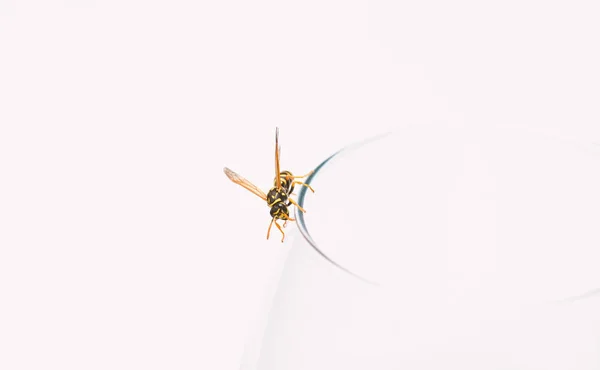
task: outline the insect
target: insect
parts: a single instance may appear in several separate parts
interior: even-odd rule
[[[271,221],[268,228],[267,235],[267,239],[269,239],[271,228],[274,223],[282,234],[281,242],[284,242],[285,234],[281,226],[277,221],[282,219],[284,222],[283,227],[285,227],[288,221],[296,221],[290,215],[288,207],[292,205],[296,206],[302,213],[306,212],[291,196],[296,185],[307,186],[314,194],[314,190],[310,185],[298,180],[309,176],[314,172],[312,171],[303,176],[295,176],[289,171],[280,171],[280,149],[278,139],[280,129],[276,128],[275,137],[275,172],[274,185],[266,194],[258,187],[240,175],[226,167],[224,168],[224,172],[231,181],[243,187],[256,195],[265,201],[270,208]]]

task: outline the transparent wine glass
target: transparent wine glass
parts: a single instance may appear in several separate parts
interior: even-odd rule
[[[301,188],[297,201],[308,213],[295,212],[300,233],[289,253],[265,325],[254,341],[254,353],[247,353],[241,369],[263,370],[332,369],[573,369],[600,369],[600,226],[600,147],[517,128],[505,127],[452,127],[440,124],[407,126],[342,149],[324,161],[306,181],[318,191],[314,195]]]

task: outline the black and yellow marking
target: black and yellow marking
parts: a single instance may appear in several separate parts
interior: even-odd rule
[[[301,181],[295,180],[296,179],[305,178],[311,175],[314,172],[312,171],[305,175],[301,176],[295,176],[289,171],[282,171],[279,175],[279,183],[281,188],[285,189],[289,196],[294,190],[296,185],[306,186],[308,188],[314,193],[314,189],[309,185]],[[275,186],[277,186],[277,180],[274,181]]]

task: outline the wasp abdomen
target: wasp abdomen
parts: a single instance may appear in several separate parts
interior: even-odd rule
[[[279,176],[279,180],[281,185],[281,187],[285,189],[287,194],[291,194],[294,190],[293,177],[292,173],[288,171],[282,171]]]

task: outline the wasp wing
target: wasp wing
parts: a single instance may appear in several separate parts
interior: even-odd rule
[[[276,128],[275,143],[275,176],[274,181],[277,188],[277,189],[281,188],[281,182],[279,181],[280,173],[280,164],[279,160],[280,152],[280,148],[278,142],[278,138],[279,130],[277,126]]]
[[[225,167],[224,172],[231,181],[243,187],[258,196],[266,202],[267,196],[263,191],[246,179],[233,171]]]

